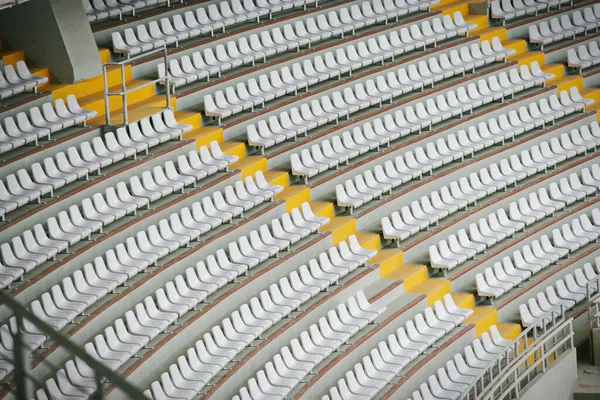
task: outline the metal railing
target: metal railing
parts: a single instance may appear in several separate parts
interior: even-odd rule
[[[546,371],[549,365],[551,358],[556,359],[565,351],[574,347],[572,318],[565,319],[565,309],[563,305],[558,305],[543,315],[532,325],[526,329],[505,348],[476,378],[463,393],[460,399],[479,400],[489,400],[513,398],[518,398],[521,390],[536,376]]]
[[[104,94],[106,122],[106,126],[112,126],[110,112],[109,96],[122,96],[123,125],[128,125],[129,121],[128,115],[127,94],[147,86],[156,84],[156,83],[165,81],[166,108],[171,109],[169,77],[168,73],[164,78],[158,78],[144,83],[133,88],[127,88],[126,83],[126,79],[125,66],[132,63],[138,59],[145,58],[152,54],[163,53],[163,62],[168,66],[168,52],[165,44],[162,48],[156,49],[137,56],[120,61],[112,61],[106,62],[103,66]],[[107,70],[110,65],[115,65],[120,67],[121,77],[121,90],[117,92],[110,92],[108,84]]]
[[[23,321],[26,320],[33,325],[46,336],[46,342],[50,341],[62,347],[72,355],[84,362],[95,374],[94,378],[96,389],[91,395],[89,388],[81,387],[81,395],[96,399],[104,399],[104,385],[109,382],[123,393],[130,399],[147,399],[138,388],[88,354],[82,347],[72,342],[61,333],[57,331],[3,291],[0,291],[0,301],[10,308],[16,317],[17,323],[14,331],[9,329],[13,339],[13,350],[11,359],[7,359],[4,351],[1,356],[2,360],[14,364],[15,369],[11,372],[14,376],[15,397],[19,399],[33,399],[33,388],[38,389],[44,388],[44,384],[40,382],[32,375],[30,366],[31,352],[25,344],[25,335],[32,335],[23,330]],[[48,392],[46,398],[52,398]],[[76,387],[76,383],[70,382]]]
[[[589,331],[589,351],[591,364],[595,366],[595,361],[593,333],[594,328],[600,328],[600,275],[598,275],[587,282],[586,287],[587,311],[587,315]]]

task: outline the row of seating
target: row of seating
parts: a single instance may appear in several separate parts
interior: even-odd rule
[[[88,0],[82,0],[82,4],[87,16],[88,22],[101,21],[110,18],[118,17],[122,21],[123,14],[131,12],[135,18],[136,9],[167,2],[169,0]]]
[[[249,400],[267,397],[274,400],[283,399],[290,393],[299,382],[332,353],[336,351],[345,343],[370,323],[374,323],[386,310],[386,306],[378,307],[369,303],[363,291],[359,291],[345,303],[340,304],[337,308],[328,312],[329,321],[325,317],[320,318],[318,324],[312,324],[308,330],[302,332],[295,338],[258,371],[255,377],[250,378],[245,386],[240,389],[239,394],[232,398],[236,400]],[[283,356],[284,351],[288,357],[284,362]],[[288,352],[290,348],[291,358]]]
[[[591,41],[589,43],[567,50],[567,61],[569,67],[579,69],[580,73],[585,69],[600,64],[600,49],[598,41]]]
[[[4,128],[0,123],[0,154],[7,152],[30,143],[38,144],[38,140],[45,138],[51,140],[51,133],[65,129],[80,123],[86,126],[86,120],[90,119],[96,116],[98,112],[91,110],[85,110],[80,107],[74,95],[68,95],[66,105],[64,100],[60,99],[55,100],[54,105],[50,102],[42,104],[41,109],[37,107],[32,107],[26,114],[25,112],[17,114],[16,119],[10,117],[4,118]]]
[[[539,172],[546,171],[548,167],[555,167],[559,163],[577,155],[577,151],[564,149],[557,137],[548,142],[544,142],[509,158],[505,158],[498,163],[491,164],[488,168],[482,168],[476,173],[471,173],[468,178],[464,177],[432,192],[429,196],[424,196],[418,201],[413,201],[410,206],[403,206],[399,212],[395,212],[389,217],[384,217],[381,221],[384,237],[399,242],[404,240],[423,229],[429,229],[429,225],[436,224],[441,219],[461,208],[466,209],[468,205],[477,203],[477,201],[499,190],[506,190],[508,186]],[[433,168],[432,164],[417,164],[421,169],[421,173],[429,171]],[[552,196],[555,187],[551,183]],[[592,175],[584,174],[585,179]],[[433,159],[431,162],[442,162]]]
[[[339,35],[343,38],[345,33],[349,32],[353,34],[357,26],[351,23],[352,19],[342,12],[345,22],[340,21],[337,13],[332,11],[327,14],[320,14],[292,24],[288,24],[245,37],[216,46],[214,50],[206,49],[192,53],[191,58],[187,55],[178,60],[174,59],[169,61],[169,78],[175,87],[206,78],[210,81],[210,76],[216,74],[220,77],[223,72],[244,64],[254,64],[261,59],[265,63],[267,57],[294,49],[299,52],[301,46],[311,47],[313,43]],[[386,16],[403,15],[418,8],[402,2],[373,0],[373,8],[377,11],[385,10]],[[381,35],[375,43],[376,47],[386,49],[392,47],[388,42],[386,35]],[[329,52],[320,57],[314,58],[320,60],[325,59],[325,65],[331,68],[333,53]],[[158,63],[158,74],[163,83],[166,76],[166,67],[164,63]],[[451,23],[450,16],[444,19],[446,24]],[[145,37],[143,32],[138,30],[138,36]],[[365,2],[362,9],[367,9],[369,3]]]
[[[539,11],[545,10],[549,11],[551,6],[556,6],[560,7],[563,4],[568,4],[572,2],[569,0],[548,0],[544,1],[536,0],[493,0],[490,4],[491,17],[493,18],[502,20],[503,24],[510,20],[523,16],[529,15],[533,15],[537,16]]]
[[[391,101],[393,98],[417,89],[423,90],[425,85],[433,85],[439,81],[492,62],[505,57],[510,51],[502,48],[500,41],[495,39],[491,41],[498,45],[492,45],[487,41],[483,41],[480,48],[478,44],[474,44],[450,51],[450,58],[445,54],[423,61],[400,68],[394,72],[389,72],[384,76],[378,76],[363,83],[364,91],[368,94],[382,94],[384,99]],[[285,140],[292,138],[296,139],[298,135],[306,133],[315,126],[300,123],[303,120],[316,122],[318,126],[334,121],[338,122],[340,117],[345,116],[349,118],[350,109],[341,115],[335,112],[335,107],[329,98],[324,96],[319,100],[314,100],[309,104],[301,104],[299,108],[293,108],[289,111],[284,111],[276,117],[270,117],[268,121],[261,120],[256,125],[250,124],[247,129],[248,145],[259,147],[261,151]],[[338,75],[349,71],[338,64],[334,66],[329,65]],[[300,122],[299,129],[294,128],[294,121]],[[389,139],[394,140],[397,135],[392,135]],[[316,70],[323,71],[327,68],[316,68]]]
[[[587,287],[589,282],[597,277],[600,273],[600,257],[596,257],[595,261],[596,271],[591,263],[586,263],[572,273],[567,274],[564,278],[558,279],[553,286],[549,286],[545,291],[539,292],[536,296],[531,298],[525,303],[519,305],[519,311],[522,325],[526,327],[536,325],[540,327],[550,324],[559,316],[587,298]],[[591,294],[597,293],[599,289],[596,283],[589,286]]]
[[[48,82],[48,77],[42,76],[37,76],[32,74],[24,61],[18,61],[16,64],[16,68],[12,65],[5,65],[3,71],[0,68],[0,100],[31,90],[37,94],[37,87]]]
[[[543,21],[538,25],[533,24],[529,25],[529,42],[540,45],[542,50],[544,45],[548,44],[569,38],[575,39],[576,35],[581,34],[587,35],[588,30],[596,29],[600,27],[600,5],[595,5],[592,7],[588,7],[582,11],[586,17],[582,17],[580,13],[570,15],[564,14],[559,17],[553,18],[548,22]]]
[[[246,236],[239,239],[239,247],[230,245],[230,260],[223,250],[218,250],[216,254],[208,257],[206,263],[201,261],[194,267],[187,268],[185,275],[179,275],[155,292],[154,297],[149,296],[125,313],[125,321],[118,319],[101,334],[95,336],[92,342],[85,345],[89,353],[98,355],[101,361],[113,370],[117,369],[148,343],[191,310],[199,303],[205,301],[208,296],[241,274],[246,274],[252,268],[269,257],[277,256],[278,252],[290,244],[290,240],[274,238],[265,224],[260,233],[266,232],[264,243],[256,230],[249,234],[251,244]],[[60,370],[55,379],[62,393],[69,396],[74,389],[83,390],[88,396],[96,389],[95,380],[87,380],[81,375],[70,376],[68,369],[66,375],[75,387],[70,389],[66,382],[62,383]],[[290,296],[294,294],[287,278],[283,278],[288,285],[282,286],[282,291],[271,290],[270,295],[264,290],[259,296],[263,303],[271,297],[275,303],[285,295]],[[219,327],[213,328],[212,332],[216,343],[221,343],[223,332],[228,338],[232,333],[233,327],[230,320],[226,319],[223,324],[223,330]],[[296,225],[303,221],[319,226],[326,222],[322,217],[312,221],[308,219],[304,220],[298,209],[292,209],[292,215]],[[62,301],[62,308],[72,308],[72,302],[80,303],[85,302],[85,296],[74,296],[73,301]],[[302,207],[309,210],[308,217],[313,214],[307,202]],[[289,220],[290,214],[284,214]]]
[[[542,78],[537,78],[530,74],[527,66],[522,66],[520,75],[518,67],[490,77],[447,92],[443,95],[397,110],[392,114],[384,115],[385,127],[381,128],[381,117],[372,122],[378,125],[377,131],[369,122],[363,126],[364,131],[356,127],[352,132],[344,131],[341,136],[343,146],[338,145],[334,152],[329,151],[329,142],[322,142],[325,146],[322,152],[319,146],[312,146],[311,151],[305,150],[291,155],[292,175],[303,177],[305,181],[331,168],[336,168],[339,164],[370,150],[378,150],[381,145],[402,136],[416,132],[420,133],[424,129],[432,129],[432,125],[463,114],[507,95],[511,95],[542,82]],[[345,101],[341,101],[341,94],[337,97],[339,105],[334,105],[340,109],[342,105],[350,111],[371,106],[373,102],[382,101],[383,97],[375,97],[385,93],[379,92],[370,94],[363,90],[364,95],[356,96],[349,88],[344,91]],[[339,143],[341,139],[331,139]]]
[[[331,387],[326,395],[320,399],[324,400],[357,399],[371,399],[407,367],[413,361],[472,314],[473,310],[456,306],[451,296],[447,293],[442,300],[437,300],[431,307],[427,307],[424,311],[415,315],[413,319],[406,322],[405,327],[398,328],[395,334],[390,334],[387,339],[380,342],[358,363],[344,374],[344,377],[338,380],[336,385]]]
[[[555,113],[541,114],[536,103],[532,103],[527,107],[520,107],[518,111],[514,110],[469,128],[470,136],[463,130],[458,131],[456,135],[450,134],[447,139],[441,138],[407,152],[403,155],[379,165],[336,186],[336,199],[338,206],[348,208],[351,215],[354,209],[376,198],[381,198],[385,192],[392,193],[393,189],[415,178],[421,178],[426,173],[433,173],[433,170],[449,163],[460,160],[469,155],[473,156],[475,152],[498,143],[504,143],[504,140],[545,125],[556,117]],[[600,138],[594,138],[588,133],[584,139],[576,130],[572,135],[575,143],[571,142],[571,136],[564,134],[561,138],[563,148],[571,149],[575,147],[585,153],[600,143]],[[516,166],[521,165],[516,155],[510,158]],[[307,150],[302,150],[303,161],[311,155]],[[360,128],[355,128],[354,138],[361,137]],[[311,153],[319,155],[319,148],[315,145]],[[372,140],[372,133],[363,135],[366,140]],[[365,123],[363,130],[371,125]],[[568,113],[575,112],[570,107]],[[527,110],[532,110],[533,118]]]
[[[129,57],[138,54],[173,44],[178,47],[180,41],[190,39],[208,33],[214,36],[214,31],[220,29],[225,32],[226,27],[252,20],[260,21],[260,17],[267,15],[271,18],[271,13],[298,7],[305,7],[316,2],[316,0],[277,0],[273,1],[261,0],[231,0],[231,2],[223,1],[217,4],[210,4],[206,7],[200,7],[195,10],[173,15],[170,19],[165,17],[160,19],[160,26],[158,21],[150,21],[147,26],[143,24],[138,25],[134,28],[126,28],[122,34],[118,32],[112,32],[113,52],[125,54]]]
[[[222,72],[250,63],[254,65],[259,59],[265,61],[267,57],[294,49],[299,52],[300,47],[344,33],[344,29],[339,27],[333,28],[327,23],[324,15],[319,15],[316,21],[311,18],[268,31],[250,35],[248,39],[240,38],[237,46],[234,40],[224,45],[217,45],[214,51],[209,49],[192,53],[191,57],[186,55],[179,60],[173,59],[169,61],[169,78],[175,88],[205,78],[209,79],[212,74],[220,76]],[[346,73],[352,74],[353,70],[374,63],[383,62],[387,59],[394,60],[395,56],[414,49],[415,45],[414,40],[407,43],[402,42],[397,32],[393,30],[390,34],[390,43],[385,35],[359,42],[312,58],[281,69],[279,73],[283,82],[290,83],[305,81],[306,77],[319,76],[323,74],[329,78]],[[449,32],[444,39],[456,36],[459,32],[445,30],[440,18],[433,20],[431,26],[427,20],[423,24],[423,34],[427,36],[440,32]],[[166,74],[164,62],[158,65],[159,78],[164,79]],[[449,15],[443,18],[446,26],[454,26]],[[402,31],[406,41],[409,30],[405,27]],[[417,27],[416,23],[408,28]],[[336,16],[335,12],[329,13]],[[417,34],[413,31],[413,37]]]
[[[491,267],[486,268],[483,272],[476,275],[476,283],[478,295],[483,297],[498,298],[529,278],[534,274],[577,249],[572,244],[582,247],[593,241],[597,241],[600,231],[600,209],[593,209],[592,214],[592,220],[585,214],[571,220],[569,224],[562,225],[560,229],[553,229],[551,239],[546,235],[520,250],[513,252],[513,259],[507,256],[503,258],[501,262],[497,262]],[[531,193],[529,198],[533,205],[532,209],[536,212],[552,212],[564,204],[553,202],[553,206],[543,206],[536,197],[536,193]]]
[[[509,360],[511,355],[514,350],[512,341],[502,337],[495,324],[490,329],[490,333],[484,332],[481,338],[476,339],[464,349],[464,357],[460,352],[447,362],[445,367],[439,368],[436,373],[428,377],[427,381],[421,384],[418,390],[412,393],[412,400],[422,400],[441,399],[456,400],[462,397],[471,390],[481,390],[477,383],[485,371],[498,367],[500,363],[506,364],[505,360]],[[492,370],[487,377],[491,382],[496,371]]]
[[[270,100],[292,93],[296,94],[299,90],[334,77],[339,77],[339,70],[330,70],[326,67],[318,72],[315,68],[319,66],[306,61],[301,68],[299,64],[291,70],[288,68],[262,75],[237,85],[236,90],[229,88],[225,92],[219,91],[204,96],[204,106],[206,115],[218,118],[218,123],[221,124],[222,119],[236,114],[246,110],[253,110],[255,106],[261,105]],[[432,43],[438,39],[442,40],[448,36],[456,34],[461,30],[454,25],[449,29],[440,24],[441,32],[433,32],[428,20],[419,24],[417,23],[410,25],[411,33],[405,28],[400,29],[408,34],[407,41],[411,39],[413,47],[417,43],[424,45],[428,42]],[[376,53],[382,49],[369,49],[363,41],[357,50],[352,45],[345,49],[352,49],[352,53],[348,55],[354,59],[348,59],[343,51],[335,54],[339,57],[343,57],[348,61],[343,63],[348,67],[353,63],[355,68],[381,61],[385,57],[380,53]],[[434,35],[429,37],[424,36],[419,27],[428,26]],[[374,101],[373,105],[381,102]],[[372,55],[371,50],[377,52]],[[361,48],[364,54],[360,54]],[[338,59],[338,63],[343,61]]]
[[[164,398],[163,393],[169,396],[191,399],[230,361],[244,348],[252,343],[265,331],[335,282],[350,271],[365,264],[371,252],[361,247],[355,242],[349,246],[345,244],[339,248],[333,247],[320,255],[319,260],[335,253],[340,265],[327,270],[314,259],[310,261],[311,268],[310,272],[304,265],[269,287],[269,291],[265,290],[242,306],[222,322],[223,327],[228,327],[227,337],[215,342],[215,333],[221,329],[217,326],[211,330],[213,334],[205,333],[202,340],[196,342],[195,348],[199,352],[195,354],[194,348],[188,349],[187,356],[180,356],[176,364],[170,365],[168,373],[163,373],[160,380],[151,383],[151,393],[158,398]],[[193,376],[194,384],[186,387],[177,387],[179,373]],[[349,302],[349,309],[343,307],[345,311],[353,313],[358,307],[358,302]],[[199,351],[205,345],[210,347],[208,353]]]
[[[81,206],[71,205],[68,210],[59,212],[57,216],[49,218],[45,224],[47,229],[41,224],[36,224],[32,230],[27,230],[20,236],[14,237],[10,242],[0,245],[1,265],[0,283],[4,288],[16,279],[64,251],[69,252],[69,247],[82,240],[89,239],[94,232],[103,232],[103,227],[129,214],[134,214],[138,208],[149,207],[152,202],[195,183],[197,179],[227,168],[229,164],[238,159],[234,156],[222,155],[227,158],[215,158],[217,154],[211,154],[206,147],[200,149],[201,158],[194,150],[188,154],[189,159],[182,162],[185,156],[180,157],[179,164],[194,170],[191,175],[187,169],[182,168],[178,171],[171,160],[164,167],[156,166],[150,171],[143,172],[141,176],[134,176],[129,179],[129,187],[122,181],[106,189],[105,194],[97,193],[81,201]],[[258,192],[257,185],[250,176],[245,191],[240,187],[237,194],[231,188],[225,192],[225,199],[220,192],[214,193],[214,207],[210,198],[203,199],[203,205],[212,211],[211,215],[232,214],[233,209],[239,215],[237,206],[245,200],[246,192]],[[263,176],[257,177],[258,186],[268,188]],[[94,168],[99,168],[99,164],[95,164],[81,173]],[[216,144],[211,147],[220,151]],[[44,187],[50,189],[50,185]]]
[[[452,269],[472,258],[477,254],[483,252],[488,248],[532,224],[546,217],[557,209],[551,205],[558,204],[565,206],[591,195],[595,194],[600,186],[596,187],[581,183],[577,174],[573,174],[566,178],[560,179],[559,183],[553,182],[549,185],[548,192],[543,188],[539,190],[537,198],[522,197],[508,205],[508,214],[503,208],[499,209],[478,221],[469,225],[469,235],[462,233],[463,244],[458,237],[453,235],[446,240],[442,238],[437,245],[429,246],[429,259],[433,268],[448,270]],[[542,208],[535,209],[538,199]],[[542,245],[549,245],[549,241],[543,239]],[[598,184],[600,180],[593,183]]]
[[[225,200],[220,192],[213,193],[213,198],[207,196],[192,204],[191,209],[186,207],[131,237],[106,252],[103,257],[96,257],[92,263],[85,264],[83,268],[61,282],[62,286],[56,285],[41,295],[40,300],[36,300],[31,303],[32,312],[58,330],[70,323],[91,305],[101,299],[117,287],[152,265],[156,265],[160,259],[182,247],[187,246],[221,224],[229,222],[244,211],[242,203],[252,198],[252,204],[243,204],[248,207],[252,207],[269,199],[282,188],[274,185],[260,188],[251,176],[246,178],[246,184],[243,191],[238,194],[232,191],[228,191],[233,197]],[[305,229],[308,223],[315,231],[320,226],[319,222],[309,222],[304,219],[294,222],[290,218],[291,228],[285,226],[281,229]],[[293,223],[301,223],[301,228],[297,228]],[[209,263],[209,270],[214,266]],[[281,236],[274,232],[275,237]],[[12,369],[12,363],[7,364]]]
[[[39,201],[42,196],[48,194],[52,197],[54,191],[78,179],[85,177],[94,172],[101,174],[101,169],[111,165],[128,157],[136,158],[138,152],[147,151],[151,142],[136,142],[131,140],[127,134],[125,128],[120,128],[117,132],[119,141],[113,132],[106,133],[103,137],[99,136],[79,144],[79,149],[73,145],[66,150],[67,158],[62,151],[54,157],[48,157],[42,161],[44,169],[40,163],[33,163],[29,169],[21,169],[6,177],[6,184],[0,180],[0,188],[4,190],[0,196],[0,215],[3,219],[6,213],[33,201]],[[171,110],[165,110],[139,122],[144,127],[146,132],[153,131],[166,138],[180,137],[183,133],[192,129],[192,125],[178,124]],[[177,173],[171,161],[165,166],[167,176],[176,180]],[[216,144],[210,145],[215,157],[219,159],[225,157]],[[203,152],[208,152],[204,147]]]

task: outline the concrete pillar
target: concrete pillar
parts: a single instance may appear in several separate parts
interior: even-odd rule
[[[592,340],[594,348],[593,347],[594,361],[594,365],[596,366],[600,366],[600,328],[593,328],[592,333]]]
[[[52,76],[52,81],[60,83],[72,83],[84,80],[101,74],[101,61],[91,28],[80,0],[37,0],[26,2],[22,4],[0,12],[0,36],[5,44],[11,49],[24,51],[31,64],[48,67]]]

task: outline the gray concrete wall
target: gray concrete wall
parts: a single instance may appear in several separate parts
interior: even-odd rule
[[[541,399],[556,400],[572,400],[573,396],[572,392],[577,378],[577,364],[576,349],[571,349],[560,356],[550,367],[545,373],[537,376],[521,393],[521,400],[537,400]]]
[[[594,349],[594,365],[596,366],[600,366],[600,328],[594,328],[592,332],[592,338]]]
[[[37,0],[27,2],[17,7],[13,7],[0,13],[0,35],[8,48],[23,50],[26,54],[29,65],[39,65],[49,67],[54,82],[73,83],[96,76],[102,73],[100,56],[86,15],[80,0]]]

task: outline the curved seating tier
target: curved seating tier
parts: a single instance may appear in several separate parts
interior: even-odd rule
[[[442,138],[426,144],[382,164],[341,184],[336,186],[336,198],[338,206],[349,208],[352,215],[353,209],[367,203],[374,198],[381,197],[386,192],[392,193],[393,189],[413,179],[421,179],[423,175],[451,162],[460,160],[481,150],[539,127],[545,127],[545,123],[551,123],[563,111],[568,115],[577,110],[573,107],[563,107],[563,103],[568,105],[573,103],[565,91],[562,104],[555,94],[548,99],[542,99],[538,108],[538,103],[532,103],[527,107],[522,107],[469,128],[467,133],[464,129],[449,135],[446,140]],[[568,149],[579,148],[584,152],[595,148],[600,142],[600,138],[593,137],[588,130],[584,132],[585,140],[578,131],[561,136],[561,145]],[[515,155],[510,158],[513,168],[520,170],[524,168],[519,158]],[[362,130],[370,133],[371,124],[365,124]],[[562,108],[558,110],[551,108],[550,104]],[[318,154],[318,149],[314,148],[313,153]],[[371,139],[372,135],[366,134],[366,138]]]
[[[31,73],[24,61],[18,61],[16,64],[16,71],[14,66],[10,65],[4,66],[3,70],[0,70],[0,100],[14,96],[31,90],[35,93],[37,93],[37,87],[48,82],[48,77],[42,76],[36,76]]]
[[[194,377],[194,385],[187,388],[187,393],[180,392],[186,398],[192,398],[228,363],[244,348],[261,337],[262,333],[315,296],[321,291],[336,283],[347,274],[366,263],[372,252],[359,246],[354,237],[347,243],[342,241],[337,247],[333,247],[328,250],[270,286],[268,290],[262,292],[222,322],[227,340],[240,343],[236,344],[235,351],[228,351],[229,346],[224,342],[212,344],[211,338],[216,335],[213,327],[212,334],[206,333],[200,341],[183,356],[179,357],[177,363],[169,367],[169,372],[161,375],[161,379],[151,384],[151,390],[156,398],[162,393],[172,394],[173,386],[169,384],[173,379],[178,380],[179,373]],[[202,352],[201,348],[205,345],[213,346],[208,353]],[[352,307],[358,303],[354,302]]]
[[[237,85],[235,91],[232,87],[227,92],[220,91],[204,96],[205,115],[217,118],[220,125],[223,119],[247,110],[253,110],[255,105],[261,105],[268,101],[288,94],[295,93],[302,89],[339,75],[338,71],[317,71],[311,62],[306,61],[291,71],[288,68],[279,72],[274,71],[269,74],[264,74]],[[345,49],[351,49],[350,59],[344,52],[335,52],[339,62],[343,62],[346,69],[351,65],[358,68],[390,58],[395,51],[409,51],[417,47],[422,47],[461,33],[466,29],[456,25],[449,16],[445,21],[450,21],[444,25],[443,18],[434,19],[437,23],[426,21],[409,25],[411,29],[401,28],[399,33],[393,32],[389,35],[396,37],[387,41],[393,50],[377,48],[369,49],[365,43],[359,43],[357,50],[351,45]],[[348,88],[344,90],[345,101],[351,105],[342,105],[341,109],[351,109],[357,102],[359,109],[378,104],[384,101],[366,93],[364,88],[359,84],[359,90],[356,94]],[[391,98],[390,93],[382,96],[387,100]],[[363,98],[368,98],[367,105],[363,105]],[[439,31],[434,31],[433,26],[439,27]],[[422,32],[429,32],[428,37]]]
[[[588,7],[582,10],[585,17],[578,13],[570,15],[564,14],[559,17],[553,18],[548,22],[543,21],[538,25],[533,24],[529,25],[529,42],[540,45],[542,49],[544,45],[550,44],[559,41],[570,38],[575,39],[576,35],[581,34],[586,35],[589,29],[597,29],[600,25],[600,5],[595,5],[592,7]]]
[[[566,257],[572,252],[577,250],[598,239],[600,232],[600,209],[593,209],[592,214],[592,220],[588,215],[584,214],[553,230],[550,235],[544,235],[521,249],[513,252],[513,257],[504,257],[501,262],[497,262],[491,267],[486,268],[483,273],[476,274],[476,283],[478,296],[497,298],[506,293],[541,270],[556,262],[561,258]],[[535,201],[535,192],[529,198]],[[549,212],[554,207],[548,207]],[[555,206],[562,206],[558,202]],[[534,209],[537,213],[540,209]]]
[[[177,169],[172,161],[167,162],[164,167],[159,166],[129,179],[129,186],[123,181],[106,189],[105,194],[97,193],[90,198],[83,199],[80,206],[76,205],[69,206],[67,211],[62,211],[42,224],[36,224],[32,230],[27,230],[20,236],[14,237],[11,241],[0,245],[2,275],[1,286],[7,286],[16,279],[47,261],[52,259],[60,252],[69,252],[69,248],[80,241],[90,239],[93,233],[103,233],[104,226],[108,225],[143,207],[149,208],[151,203],[178,191],[183,192],[186,186],[195,185],[197,181],[220,170],[226,170],[228,165],[236,161],[238,157],[222,154],[216,142],[211,144],[212,155],[205,146],[201,147],[199,153],[192,151],[186,156],[179,156]],[[231,207],[239,214],[237,206],[241,201],[238,196],[244,196],[244,192],[238,195],[232,191],[225,194],[227,204],[220,193],[214,200],[202,199],[213,213],[219,216],[219,210],[228,214],[233,214]],[[103,158],[84,160],[79,158],[80,163],[68,172],[83,176],[100,168],[103,161],[109,162],[110,158]],[[73,146],[71,161],[80,155]],[[257,185],[249,178],[252,182],[245,192],[253,190]],[[182,132],[178,131],[164,137],[179,136]],[[96,154],[92,152],[86,152],[88,157]],[[44,186],[50,191],[51,185]]]
[[[341,137],[333,138],[331,143],[339,142],[332,148],[342,156],[355,157],[370,150],[375,150],[392,139],[427,129],[432,129],[433,125],[470,111],[476,108],[519,92],[543,82],[545,78],[532,76],[526,65],[519,70],[517,67],[490,77],[449,91],[430,100],[405,107],[382,117],[387,124],[386,128],[375,130],[374,124],[365,124],[365,133],[359,128],[341,133]],[[332,155],[333,161],[323,154],[319,154],[321,148],[317,146],[310,149],[318,153],[314,156],[321,161],[316,161],[310,151],[306,150],[300,153],[301,158],[296,154],[291,154],[292,174],[303,177],[305,180],[338,165],[341,160]],[[355,97],[353,92],[348,88],[343,97],[339,92],[338,102],[344,107],[349,108],[369,107],[372,102],[379,103],[385,98],[381,91],[371,95],[366,94],[361,98]],[[574,104],[567,95],[563,100],[569,104]],[[321,143],[329,147],[329,141]],[[583,110],[584,105],[576,105]],[[327,148],[327,154],[333,154]],[[381,124],[380,117],[376,123]],[[564,108],[560,103],[557,107]]]
[[[490,329],[490,333],[484,332],[480,339],[475,339],[472,344],[464,348],[464,355],[458,354],[448,361],[445,368],[439,368],[436,374],[431,375],[426,382],[421,384],[419,390],[412,393],[412,400],[447,399],[457,399],[468,392],[476,383],[479,375],[497,363],[506,363],[514,349],[511,341],[502,337],[494,324]],[[494,377],[486,377],[492,379]]]
[[[469,225],[469,236],[464,229],[457,233],[460,237],[452,235],[447,240],[442,240],[436,245],[429,246],[429,257],[432,267],[444,270],[449,270],[454,268],[499,242],[552,213],[557,209],[576,202],[596,193],[600,187],[581,183],[578,174],[573,174],[568,178],[563,178],[558,182],[551,182],[547,190],[543,187],[537,191],[537,196],[523,197],[509,204],[508,213],[502,208],[475,223]],[[547,237],[542,237],[541,244],[545,251],[554,252],[562,252],[554,249]],[[562,243],[566,241],[557,229],[555,241]],[[575,235],[569,229],[568,234],[570,239],[575,239]],[[589,182],[596,185],[600,184],[600,180]]]
[[[567,56],[568,66],[574,68],[578,68],[581,74],[583,69],[589,68],[598,64],[600,64],[600,49],[599,45],[600,41],[592,41],[590,42],[579,46],[575,49],[569,49],[567,52]]]
[[[388,336],[387,340],[381,341],[358,363],[350,370],[329,389],[329,394],[323,395],[322,400],[357,399],[371,399],[385,387],[393,378],[397,376],[414,360],[450,332],[472,314],[473,310],[457,307],[450,294],[446,294],[442,300],[437,300],[432,307],[428,307],[421,313],[416,314],[413,320],[408,321],[405,326],[397,329],[396,333]]]
[[[150,21],[147,26],[143,24],[138,25],[134,28],[128,28],[121,32],[112,32],[113,52],[124,54],[128,57],[167,46],[174,45],[178,47],[180,41],[191,39],[207,33],[213,36],[216,29],[225,32],[226,27],[239,24],[254,19],[259,22],[261,16],[267,15],[271,18],[272,13],[299,7],[305,7],[309,4],[317,3],[317,0],[277,0],[273,1],[259,0],[255,2],[251,0],[232,0],[197,8],[193,11],[189,11],[160,19],[160,21]]]
[[[96,116],[98,112],[91,110],[85,110],[80,107],[74,95],[70,95],[66,97],[67,103],[60,99],[55,100],[54,107],[51,102],[42,104],[41,109],[37,107],[30,108],[27,113],[23,112],[17,114],[15,118],[11,117],[3,118],[4,126],[0,125],[0,154],[20,147],[30,143],[37,145],[39,140],[44,139],[51,140],[51,134],[81,123],[85,126],[87,120]]]
[[[539,11],[544,10],[548,12],[552,6],[560,7],[563,4],[572,4],[572,1],[568,0],[497,0],[493,0],[490,4],[491,17],[495,19],[501,19],[504,25],[508,21],[523,16],[533,15],[537,16]]]
[[[128,157],[136,158],[138,153],[144,152],[148,153],[149,148],[167,140],[179,138],[186,132],[192,129],[192,125],[180,124],[176,121],[172,110],[166,110],[140,122],[141,130],[137,130],[137,124],[129,126],[130,135],[125,128],[117,128],[116,133],[110,132],[79,144],[79,148],[72,146],[52,157],[48,157],[40,163],[33,163],[29,169],[21,169],[6,177],[6,184],[0,180],[0,190],[5,189],[0,196],[0,215],[3,219],[5,214],[31,202],[40,201],[41,197],[47,194],[52,197],[54,191],[79,179],[88,179],[89,175],[93,173],[101,174],[101,170]],[[42,124],[37,120],[35,128],[46,129],[65,129],[59,122],[48,123],[47,128],[41,128]],[[39,108],[31,108],[31,112],[34,116],[39,114]],[[8,124],[14,123],[9,116],[4,123]],[[46,103],[44,108],[52,110],[51,103]],[[176,176],[169,165],[169,175]],[[22,114],[18,114],[16,119],[20,121]],[[64,123],[74,123],[74,120],[69,120]]]
[[[232,398],[238,400],[247,400],[265,397],[283,399],[295,386],[299,382],[332,353],[370,323],[374,323],[377,318],[385,311],[386,307],[376,307],[369,303],[363,292],[359,291],[345,302],[327,313],[327,318],[323,317],[319,319],[319,323],[311,325],[308,330],[302,332],[278,353],[252,378],[248,381],[247,385],[240,389],[240,394]]]

